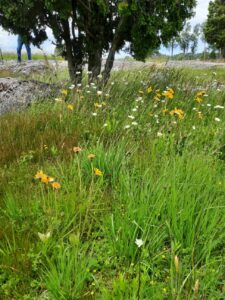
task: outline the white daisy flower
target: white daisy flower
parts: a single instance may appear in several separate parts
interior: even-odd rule
[[[46,234],[41,234],[43,233],[38,232],[38,236],[42,242],[46,242],[51,236],[51,232],[47,232]]]
[[[142,245],[143,247],[144,241],[142,239],[137,239],[136,238],[135,243],[139,249]]]
[[[97,116],[97,113],[93,112],[92,115],[93,116]]]
[[[132,121],[132,125],[137,126],[138,124],[138,123],[134,121],[133,123]]]
[[[163,135],[163,133],[159,132],[157,133],[157,137],[162,137]]]
[[[130,125],[127,125],[123,128],[125,129],[129,129],[130,127]]]
[[[214,106],[215,109],[224,109],[224,106],[218,105]]]
[[[221,118],[220,120],[217,116],[215,119],[216,122],[220,122],[221,120]]]

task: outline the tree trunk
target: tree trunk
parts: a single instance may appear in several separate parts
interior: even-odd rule
[[[115,33],[114,36],[106,61],[103,73],[103,84],[105,84],[108,82],[113,65],[115,57],[116,52],[118,48],[118,46],[123,38],[123,36],[121,36],[121,31],[126,21],[125,17],[121,17],[121,18]]]
[[[66,58],[68,62],[68,67],[70,79],[74,84],[80,83],[82,79],[83,56],[82,47],[82,37],[79,32],[77,38],[75,37],[71,38],[70,34],[69,23],[67,20],[63,22],[63,27],[64,31],[63,34],[63,38],[65,42],[66,52]]]
[[[223,59],[225,59],[225,45],[222,49],[221,47],[221,54]]]
[[[89,75],[89,83],[97,80],[98,75],[101,73],[102,59],[102,49],[97,49],[94,51],[89,53],[88,56],[88,71],[90,72]]]

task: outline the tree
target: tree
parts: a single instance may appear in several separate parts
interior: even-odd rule
[[[183,52],[183,54],[186,54],[188,52],[190,45],[192,36],[191,33],[191,26],[189,22],[185,25],[185,27],[183,31],[182,31],[177,39],[178,43],[180,47]]]
[[[194,27],[193,31],[190,38],[191,44],[190,49],[191,47],[191,53],[194,55],[196,52],[198,45],[199,38],[200,34],[201,26],[200,24],[196,24]]]
[[[173,57],[175,47],[176,49],[178,45],[177,37],[173,37],[169,43],[167,47],[167,48],[171,49],[171,57]]]
[[[206,41],[211,45],[221,50],[222,57],[225,58],[225,0],[214,0],[216,1],[211,1],[209,4],[209,10],[208,17],[206,23],[204,27],[204,32]]]
[[[92,72],[92,77],[94,80],[101,71],[102,57],[104,53],[108,54],[103,72],[103,80],[106,82],[108,80],[113,64],[116,52],[122,49],[126,43],[129,43],[129,53],[136,59],[144,61],[148,54],[161,46],[159,45],[168,43],[172,37],[182,30],[185,19],[193,16],[193,9],[196,4],[196,0],[161,0],[159,1],[139,0],[70,0],[66,1],[62,0],[0,0],[0,23],[4,29],[8,30],[15,34],[21,34],[28,37],[34,44],[39,46],[47,37],[46,31],[47,27],[51,28],[55,38],[57,47],[63,49],[68,63],[69,72],[71,80],[76,81],[81,79],[82,70],[85,63],[88,63],[88,70]]]

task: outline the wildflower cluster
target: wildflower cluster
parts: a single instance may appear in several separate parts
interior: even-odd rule
[[[43,183],[47,185],[47,184],[51,184],[52,188],[58,190],[56,189],[60,189],[61,187],[60,183],[56,182],[54,178],[47,175],[41,170],[37,172],[34,178],[41,181]]]
[[[103,176],[103,172],[99,169],[95,167],[93,170],[94,174],[99,177],[102,177]],[[82,148],[78,146],[74,147],[73,148],[73,152],[79,154],[82,150]],[[87,155],[88,160],[91,161],[96,157],[96,155],[92,153],[91,153]]]

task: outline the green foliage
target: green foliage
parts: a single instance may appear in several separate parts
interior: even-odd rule
[[[115,53],[123,48],[126,43],[130,43],[127,51],[135,58],[139,60],[144,60],[148,54],[158,49],[161,43],[167,44],[182,29],[185,20],[193,15],[193,9],[196,4],[196,0],[181,1],[177,2],[176,0],[150,1],[142,0],[120,1],[116,0],[112,1],[99,0],[83,1],[72,1],[38,0],[33,1],[27,0],[10,0],[8,1],[4,0],[0,2],[0,23],[4,29],[8,30],[16,34],[21,34],[31,40],[34,44],[39,45],[47,38],[46,27],[51,27],[56,41],[57,47],[62,49],[68,61],[70,76],[72,80],[76,79],[76,73],[81,71],[85,63],[88,62],[89,70],[93,72],[95,79],[101,71],[101,58],[106,51],[110,51],[108,57],[109,61],[105,68],[106,74],[111,71]],[[105,79],[107,82],[107,74]]]
[[[209,4],[209,12],[207,21],[204,27],[204,32],[206,41],[211,45],[217,47],[215,48],[220,49],[223,56],[225,59],[225,4],[224,0],[214,0],[216,1],[211,1]]]
[[[0,152],[0,299],[6,300],[13,299],[94,299],[111,300],[148,299],[223,299],[224,221],[224,145],[225,95],[223,86],[224,70],[191,70],[153,69],[147,70],[122,71],[114,73],[110,81],[98,95],[95,87],[84,80],[81,89],[70,88],[66,97],[64,92],[60,97],[62,101],[47,101],[30,107],[27,111],[4,116],[0,120],[1,143]],[[33,177],[40,169],[61,184],[61,188],[55,191],[50,184],[45,184]],[[154,99],[158,89],[162,92],[170,86],[175,90],[174,99],[166,100],[161,96],[159,101]],[[184,111],[184,120],[169,112],[178,107]],[[196,93],[204,89],[207,93],[200,104],[196,100]],[[139,249],[135,243],[136,238],[143,240],[144,244]],[[93,168],[101,169],[103,176],[96,176]],[[74,105],[74,110],[68,110],[68,104]],[[74,146],[82,149],[76,153]],[[151,84],[152,92],[146,91]],[[96,156],[88,158],[89,153]],[[215,84],[220,85],[218,90]]]

